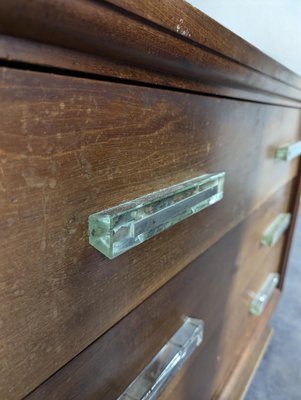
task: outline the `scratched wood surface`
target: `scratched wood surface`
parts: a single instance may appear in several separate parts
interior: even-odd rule
[[[141,8],[132,1],[114,1],[121,7],[117,7],[110,2],[103,1],[99,2],[80,0],[67,1],[57,0],[36,0],[32,2],[25,0],[15,0],[13,8],[9,0],[1,0],[0,5],[0,33],[8,36],[0,55],[2,59],[8,61],[28,62],[35,65],[54,66],[68,70],[86,72],[149,83],[231,97],[300,107],[301,97],[301,87],[299,78],[249,45],[232,33],[225,34],[225,30],[201,13],[188,6],[175,7],[175,2],[167,2],[158,8],[158,2],[143,5],[145,15],[140,16]],[[20,43],[19,48],[23,46],[25,51],[16,50],[11,37],[29,40],[30,44]],[[179,17],[180,12],[185,20],[185,28],[181,27],[177,32],[178,21],[169,16]],[[60,55],[62,48],[66,49],[64,57]],[[182,33],[191,30],[191,37]],[[168,24],[166,17],[158,16],[164,13],[170,20]],[[45,48],[43,45],[49,45],[55,48]],[[42,45],[34,47],[32,43]],[[247,54],[241,58],[242,53]]]
[[[93,398],[99,389],[105,399],[120,391],[180,324],[181,315],[191,311],[207,319],[208,336],[198,359],[169,394],[170,398],[192,398],[203,388],[208,395],[225,383],[231,366],[247,345],[256,322],[247,312],[248,302],[244,292],[257,289],[268,271],[281,270],[283,281],[297,208],[296,196],[301,187],[299,162],[285,163],[273,159],[274,149],[280,144],[300,140],[301,83],[300,78],[186,3],[175,0],[135,2],[130,0],[88,1],[38,0],[34,2],[2,0],[0,4],[0,68],[0,141],[1,145],[0,176],[0,259],[0,397],[6,400],[22,398],[94,341],[87,350],[32,394],[34,398],[76,395]],[[87,243],[87,218],[89,214],[204,173],[226,170],[225,198],[222,202],[181,223],[113,261],[108,261]],[[293,210],[293,223],[288,233],[272,251],[258,246],[259,233],[276,213],[284,210]],[[120,353],[128,356],[122,369],[117,348]],[[108,369],[99,362],[99,354],[107,360]],[[206,362],[206,373],[199,380],[198,369],[203,369]],[[113,383],[111,370],[120,380]],[[148,315],[152,316],[153,326],[147,324]],[[201,96],[200,92],[225,98]],[[190,91],[196,94],[178,93],[174,90]],[[118,332],[120,342],[116,343],[114,333]],[[120,84],[100,81],[119,80]],[[155,87],[144,89],[141,84]],[[213,266],[205,271],[204,264]]]
[[[1,72],[1,200],[1,314],[2,318],[1,341],[1,395],[7,398],[22,397],[86,347],[225,234],[297,173],[298,162],[284,163],[273,159],[274,147],[288,140],[296,141],[299,136],[299,110],[138,87],[3,68]],[[89,214],[198,175],[215,171],[226,171],[225,198],[222,202],[183,222],[112,261],[108,260],[89,245],[87,238],[87,219]]]
[[[163,2],[159,0],[144,1],[122,0],[108,0],[108,2],[148,20],[173,32],[177,33],[194,42],[204,46],[240,63],[273,77],[287,84],[289,84],[301,89],[301,77],[269,57],[251,44],[247,42],[187,2],[176,0],[166,0]]]
[[[280,258],[284,248],[285,240],[280,241],[274,249],[260,246],[260,234],[266,220],[277,213],[289,211],[289,200],[294,181],[283,187],[257,210],[252,213],[249,218],[232,230],[222,239],[149,298],[95,342],[27,397],[27,400],[47,399],[51,400],[78,399],[95,399],[112,400],[117,398],[180,326],[183,322],[183,316],[191,316],[205,320],[205,332],[204,343],[197,352],[205,364],[192,373],[194,377],[199,374],[197,381],[192,384],[195,390],[197,386],[202,386],[202,399],[208,400],[228,376],[230,368],[238,359],[245,343],[239,339],[245,335],[251,335],[258,319],[249,314],[250,299],[248,291],[257,291],[269,272],[279,270]],[[210,376],[199,372],[204,370],[204,366],[213,362],[217,354],[220,360],[210,369]],[[188,378],[184,386],[191,384]],[[207,359],[199,354],[205,352]],[[207,346],[212,350],[207,355]],[[213,344],[209,344],[213,335]],[[192,391],[186,390],[187,396]]]

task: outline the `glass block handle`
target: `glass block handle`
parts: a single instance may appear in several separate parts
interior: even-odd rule
[[[278,241],[285,231],[286,231],[290,224],[291,218],[291,214],[287,213],[280,213],[274,220],[267,228],[263,233],[261,241],[261,245],[262,244],[266,246],[273,247]]]
[[[277,273],[270,273],[262,286],[259,291],[255,294],[251,303],[250,310],[250,312],[254,315],[258,316],[262,314],[270,299],[272,295],[274,290],[277,286],[279,281],[279,274]]]
[[[187,318],[182,326],[164,346],[146,367],[127,388],[124,392],[117,400],[153,400],[157,399],[159,394],[174,375],[193,352],[201,343],[203,339],[203,334],[204,324],[202,320],[191,318]]]
[[[179,184],[151,193],[139,198],[99,212],[89,216],[89,243],[109,258],[112,259],[159,233],[190,216],[217,202],[223,198],[224,181],[225,173],[221,172],[214,174],[207,174],[182,182]]]
[[[281,146],[276,149],[276,152],[275,157],[284,161],[290,161],[297,157],[301,155],[301,141],[298,141],[298,142]]]

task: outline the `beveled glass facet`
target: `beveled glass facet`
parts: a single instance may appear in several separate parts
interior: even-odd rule
[[[291,218],[291,214],[287,213],[280,213],[274,220],[267,228],[263,233],[261,241],[262,244],[266,246],[273,247],[278,241],[285,231],[286,231],[290,224]]]
[[[170,380],[192,353],[200,344],[203,339],[203,334],[204,324],[202,320],[191,318],[187,318],[182,326],[168,342],[164,346],[160,351],[147,366],[128,387],[124,392],[117,400],[152,400],[157,399],[158,395],[164,387],[166,383]]]
[[[290,161],[297,157],[301,155],[301,141],[298,141],[298,142],[285,145],[281,146],[276,149],[276,153],[275,155],[277,159],[280,159],[284,161]]]
[[[270,273],[267,278],[266,280],[258,292],[254,297],[251,303],[250,310],[252,314],[257,316],[261,315],[268,303],[272,295],[274,290],[277,286],[279,281],[279,274],[277,273]]]
[[[192,215],[217,202],[223,198],[224,178],[225,172],[214,174],[208,174],[197,177],[139,198],[99,212],[89,216],[89,242],[98,250],[111,259],[119,255]]]

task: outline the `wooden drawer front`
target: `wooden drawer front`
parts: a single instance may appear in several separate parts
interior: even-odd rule
[[[240,247],[237,253],[235,263],[237,267],[235,275],[233,276],[222,321],[203,350],[185,365],[172,384],[168,386],[161,399],[194,399],[195,393],[202,393],[202,399],[219,398],[219,394],[230,375],[234,367],[249,341],[253,333],[262,320],[268,321],[277,302],[279,295],[275,293],[261,316],[255,316],[250,313],[251,293],[259,290],[269,273],[274,272],[280,273],[281,261],[286,235],[281,238],[275,247],[270,248],[260,245],[261,233],[269,222],[280,212],[290,211],[290,195],[292,188],[296,183],[295,179],[279,190],[274,197],[269,200],[249,217],[240,233]],[[199,371],[205,371],[204,379],[200,379],[200,375],[204,375]],[[210,378],[206,371],[210,369]]]
[[[270,158],[270,150],[285,140],[295,141],[298,136],[298,110],[160,90],[1,68],[1,144],[2,148],[1,209],[1,314],[3,321],[1,332],[1,375],[0,396],[14,399],[25,395],[97,338],[220,238],[296,173],[298,162],[286,163]],[[87,222],[89,214],[205,173],[226,171],[224,200],[180,223],[111,261],[88,244]]]
[[[250,308],[252,300],[251,296],[258,292],[270,273],[274,272],[281,273],[281,262],[287,235],[286,233],[282,236],[275,246],[271,248],[260,244],[261,233],[270,222],[280,213],[290,211],[291,207],[291,194],[296,183],[296,178],[291,182],[284,186],[271,198],[261,207],[252,214],[246,222],[245,228],[241,233],[240,240],[241,242],[239,251],[236,257],[235,263],[237,267],[236,274],[232,279],[232,283],[224,313],[225,317],[220,328],[215,374],[215,378],[212,384],[212,390],[220,389],[230,375],[231,371],[244,349],[261,318],[260,316],[255,316],[250,313]],[[270,307],[268,302],[266,308]]]
[[[31,400],[43,398],[52,399],[79,398],[92,399],[115,399],[139,373],[181,325],[185,315],[204,320],[205,324],[204,343],[196,350],[195,354],[208,353],[208,364],[213,362],[211,351],[203,350],[210,346],[214,346],[214,354],[220,354],[219,358],[220,366],[216,361],[209,380],[207,375],[200,373],[197,378],[208,395],[213,392],[223,380],[231,365],[237,358],[241,350],[240,337],[250,330],[250,319],[254,327],[258,318],[249,314],[250,298],[247,293],[255,285],[260,266],[264,265],[263,277],[269,270],[278,270],[283,241],[275,247],[266,251],[259,247],[252,255],[252,262],[245,262],[249,259],[244,257],[244,266],[237,261],[244,246],[241,240],[250,240],[264,214],[286,209],[292,185],[291,183],[279,190],[274,197],[270,199],[246,220],[228,233],[217,243],[123,319],[83,352],[47,381],[27,398]],[[272,258],[274,260],[271,267],[267,261]],[[201,356],[202,362],[206,362],[207,357]],[[215,338],[213,345],[211,338],[213,334]],[[203,363],[202,368],[209,369]]]
[[[162,347],[182,324],[186,315],[205,320],[205,330],[204,343],[197,349],[196,353],[200,352],[224,315],[225,303],[231,287],[232,278],[235,274],[236,267],[234,261],[238,249],[236,245],[241,231],[237,229],[227,234],[223,239],[213,246],[195,261],[146,300],[138,307],[52,377],[29,396],[28,400],[44,398],[56,400],[70,398],[87,399],[116,399]],[[228,257],[224,258],[226,252]]]
[[[279,298],[279,291],[276,289],[266,308],[261,316],[254,316],[249,313],[250,299],[247,294],[252,284],[248,284],[244,289],[244,295],[239,298],[240,303],[234,302],[229,299],[221,325],[217,328],[208,341],[199,352],[194,355],[179,372],[176,377],[166,388],[162,396],[162,400],[193,400],[196,392],[202,394],[202,400],[219,399],[224,386],[227,382],[235,366],[249,342],[256,329],[259,324],[263,325],[267,323],[271,317]],[[273,249],[261,267],[263,271],[257,278],[262,283],[260,279],[265,279],[268,272],[272,271],[276,271],[279,266],[279,259],[281,255],[280,246]],[[256,281],[256,274],[253,274],[253,283]],[[229,397],[222,397],[223,400]]]
[[[202,400],[235,400],[240,399],[239,395],[232,392],[231,387],[225,394],[222,390],[225,388],[220,386],[220,390],[216,389],[218,381],[224,385],[231,374],[235,366],[231,364],[230,360],[235,360],[237,363],[243,352],[250,343],[252,333],[236,338],[236,346],[233,339],[232,346],[227,348],[227,353],[221,353],[220,344],[222,337],[221,331],[217,330],[211,337],[209,341],[203,349],[199,353],[194,355],[183,367],[161,395],[159,400],[194,400],[197,392]],[[253,334],[255,336],[257,332],[267,327],[267,323],[271,317],[279,299],[280,294],[279,290],[275,290],[275,292],[263,314],[257,319]],[[221,362],[224,358],[228,361],[225,363]],[[232,331],[227,333],[231,335]]]

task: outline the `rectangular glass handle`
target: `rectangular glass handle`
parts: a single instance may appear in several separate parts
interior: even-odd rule
[[[270,273],[262,286],[259,291],[255,294],[250,307],[250,312],[254,315],[258,316],[262,314],[270,299],[272,295],[274,290],[277,286],[279,281],[279,274],[277,273]]]
[[[298,141],[298,142],[281,146],[276,149],[276,152],[275,157],[284,161],[290,161],[297,157],[301,155],[301,141]]]
[[[214,174],[207,174],[182,182],[178,184],[146,195],[136,199],[96,213],[89,216],[89,243],[109,258],[112,259],[159,233],[190,216],[217,202],[223,198],[224,181],[225,173],[221,172]]]
[[[144,369],[126,389],[117,400],[155,400],[168,382],[174,375],[193,352],[201,343],[203,339],[204,324],[202,320],[191,318],[187,318],[181,327],[164,346]]]
[[[273,247],[284,233],[286,231],[290,224],[291,218],[291,214],[289,213],[280,213],[274,220],[267,228],[263,233],[261,241],[261,245],[262,244],[266,246]]]

